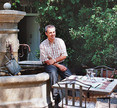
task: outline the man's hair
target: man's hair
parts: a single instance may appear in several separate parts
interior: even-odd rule
[[[47,29],[50,28],[55,28],[56,29],[54,25],[48,25],[46,26],[45,27],[45,32],[47,32]]]

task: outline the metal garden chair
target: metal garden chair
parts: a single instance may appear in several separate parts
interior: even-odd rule
[[[113,78],[115,73],[115,69],[113,68],[111,68],[107,66],[101,65],[102,66],[98,66],[93,68],[95,73],[96,73],[95,76],[100,77]]]
[[[96,66],[97,67],[91,68],[91,69],[93,69],[94,74],[94,72],[96,77],[113,78],[115,73],[115,69],[114,68],[111,68],[107,66],[101,65],[101,66]],[[110,99],[111,99],[111,94],[110,95],[104,95],[104,94],[101,94],[101,95],[100,94],[94,94],[94,95],[92,94],[92,96],[91,96],[92,98],[107,99],[109,100],[109,108],[110,108]],[[89,68],[90,69],[90,68]],[[111,81],[111,80],[110,80]]]
[[[59,87],[61,90],[62,95],[62,99],[60,103],[59,104],[60,107],[65,108],[69,107],[69,108],[73,107],[71,108],[81,108],[85,107],[86,108],[86,101],[87,97],[89,97],[88,92],[89,94],[89,90],[91,87],[91,85],[86,84],[76,80],[72,81],[71,81],[67,79],[68,80],[62,80],[64,81],[60,82],[57,83]],[[65,87],[65,93],[64,95],[62,88],[63,90],[62,85],[66,86]],[[72,98],[71,96],[67,96],[69,95],[68,92],[69,91],[71,90],[72,92]],[[79,95],[80,96],[76,97],[75,92],[76,94],[76,90]],[[84,93],[83,89],[85,89],[85,94],[87,95],[83,95]],[[74,88],[77,87],[76,86],[80,88],[78,89]],[[68,87],[71,86],[71,88]],[[83,105],[84,103],[85,105]]]

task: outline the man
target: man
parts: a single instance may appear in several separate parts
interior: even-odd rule
[[[45,28],[45,34],[47,37],[47,39],[43,41],[40,45],[40,59],[45,65],[45,69],[47,73],[49,73],[50,76],[51,86],[56,83],[57,83],[58,79],[58,74],[60,75],[62,79],[63,79],[71,75],[71,73],[69,69],[65,66],[63,62],[64,62],[64,61],[68,55],[67,53],[65,44],[63,40],[59,38],[56,38],[56,29],[54,25],[47,25]],[[59,96],[60,97],[57,89],[53,89],[53,100],[54,98],[56,103]]]

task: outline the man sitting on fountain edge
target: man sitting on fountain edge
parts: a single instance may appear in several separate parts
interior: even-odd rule
[[[68,55],[66,50],[66,46],[63,40],[59,38],[56,38],[56,29],[54,25],[47,25],[45,28],[45,34],[47,37],[47,39],[43,41],[40,45],[40,59],[45,65],[44,64],[46,72],[49,73],[50,76],[51,86],[56,83],[57,83],[58,79],[58,75],[60,75],[62,79],[63,79],[70,76],[71,74],[70,70],[66,67],[64,63],[63,63],[66,58]],[[53,98],[55,100],[55,104],[58,104],[60,96],[58,90],[54,88],[53,90],[52,88]]]

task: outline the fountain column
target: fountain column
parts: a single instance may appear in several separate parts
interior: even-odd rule
[[[17,61],[18,58],[18,54],[19,44],[18,35],[19,29],[17,27],[18,22],[20,22],[20,21],[26,14],[26,12],[19,11],[13,10],[0,10],[0,66],[4,65],[5,61],[5,54],[7,53],[7,49],[9,45],[10,44],[12,48],[14,57],[15,57]]]

